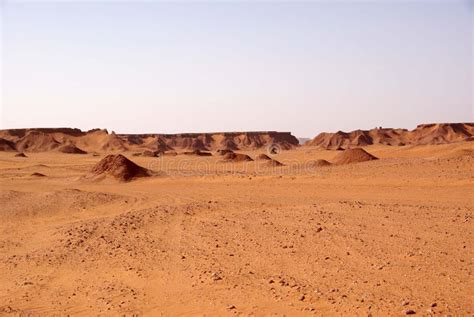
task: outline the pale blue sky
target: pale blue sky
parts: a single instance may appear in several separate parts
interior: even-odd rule
[[[1,128],[70,126],[84,129],[105,128],[125,133],[156,132],[168,133],[217,131],[268,130],[292,131],[295,135],[310,137],[322,131],[349,130],[379,126],[414,128],[417,123],[473,121],[473,1],[388,1],[248,2],[68,1],[1,1],[2,48],[1,65],[2,83]]]

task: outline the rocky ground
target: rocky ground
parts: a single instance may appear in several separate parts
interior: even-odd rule
[[[49,153],[29,153],[27,158],[16,157],[11,153],[0,153],[0,193],[2,220],[0,224],[0,314],[155,315],[307,315],[472,315],[474,311],[472,270],[474,166],[474,145],[467,143],[412,147],[371,146],[365,149],[381,159],[373,161],[338,166],[310,167],[309,161],[319,159],[332,160],[338,152],[306,147],[280,153],[273,157],[286,165],[282,167],[258,167],[256,162],[233,163],[221,162],[217,156],[203,157],[176,156],[163,158],[127,157],[155,172],[154,176],[127,182],[120,182],[108,179],[97,181],[85,177],[102,156]],[[31,175],[39,172],[43,177]]]

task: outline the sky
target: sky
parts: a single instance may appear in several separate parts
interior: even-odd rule
[[[83,129],[104,128],[121,133],[162,133],[236,131],[289,131],[300,137],[312,137],[323,131],[369,129],[378,126],[414,129],[420,123],[474,121],[474,99],[473,90],[474,1],[439,0],[427,1],[193,1],[18,1],[0,0],[0,76],[0,129],[36,127],[75,127]]]

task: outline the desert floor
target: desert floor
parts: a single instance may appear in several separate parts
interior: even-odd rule
[[[407,147],[370,146],[365,149],[381,160],[340,166],[312,167],[309,161],[322,158],[331,160],[337,152],[303,147],[276,155],[287,166],[278,168],[262,167],[255,163],[221,163],[218,157],[195,157],[182,155],[162,158],[128,157],[137,163],[158,172],[156,176],[123,183],[108,179],[99,182],[86,177],[93,165],[104,156],[45,153],[27,153],[28,158],[14,157],[14,153],[0,153],[0,314],[20,313],[36,315],[67,314],[90,315],[256,315],[404,315],[412,311],[419,315],[443,314],[470,315],[474,314],[473,251],[474,170],[474,142],[446,145]],[[30,176],[33,172],[43,173],[45,177]]]

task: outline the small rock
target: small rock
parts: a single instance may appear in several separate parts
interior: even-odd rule
[[[222,280],[222,276],[221,278],[218,273],[213,273],[211,276],[211,278],[215,281],[217,281]]]
[[[230,305],[226,308],[229,310],[233,310],[237,308],[233,305]]]
[[[410,309],[404,311],[405,315],[413,315],[417,313],[413,310],[411,309]]]
[[[3,308],[3,312],[8,313],[12,313],[13,311],[13,309],[9,306],[7,306]]]

